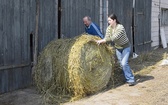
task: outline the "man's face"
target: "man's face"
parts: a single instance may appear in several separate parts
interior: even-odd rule
[[[88,20],[86,16],[84,19],[83,17],[83,22],[86,27],[88,27],[90,25],[91,21]]]

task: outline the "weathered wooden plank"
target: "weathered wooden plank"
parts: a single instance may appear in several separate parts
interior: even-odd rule
[[[35,29],[35,19],[36,9],[36,5],[35,0],[30,0],[29,8],[30,12],[29,11],[30,24],[30,28],[29,26],[30,30],[29,31],[34,33]]]
[[[50,2],[43,0],[42,2],[43,4],[41,8],[43,8],[43,11],[42,11],[44,15],[43,16],[43,20],[44,18],[43,23],[43,28],[42,39],[41,43],[44,47],[46,45],[48,40],[50,36],[51,35],[48,35],[49,30],[50,28],[47,23],[48,23],[49,20],[51,23],[51,19],[50,21],[49,18],[48,11],[49,13],[48,8],[51,8],[49,7],[53,5],[48,6],[51,1]],[[51,10],[50,12],[52,12]]]
[[[21,19],[23,19],[23,23],[21,22],[23,25],[22,31],[23,31],[21,34],[21,44],[22,42],[21,51],[21,63],[27,63],[28,61],[28,56],[30,52],[28,50],[29,46],[28,42],[29,44],[28,38],[29,40],[29,36],[31,32],[28,30],[29,26],[29,5],[28,7],[29,3],[29,0],[23,0],[25,1],[21,1],[21,17],[22,15]]]
[[[132,0],[126,0],[128,1],[123,1],[123,15],[124,15],[126,16],[122,16],[122,21],[127,33],[127,35],[130,41],[131,45],[133,45],[132,30],[132,25],[133,17],[132,19],[133,14],[132,9],[133,4]]]
[[[3,13],[2,12],[3,16],[2,14],[3,18],[2,17],[3,25],[3,40],[4,44],[3,42],[3,48],[2,46],[4,55],[4,60],[3,61],[4,65],[7,65],[8,63],[8,48],[7,50],[8,46],[7,39],[8,38],[7,33],[7,23],[6,25],[7,19],[7,1],[2,0],[4,1],[0,2],[2,3],[2,7]],[[1,82],[2,81],[1,85],[2,89],[1,92],[7,92],[9,87],[8,84],[8,72],[7,71],[3,71],[1,77],[2,75],[1,80],[2,78]]]
[[[54,31],[55,37],[53,37],[57,39],[58,37],[58,0],[55,0],[54,3],[55,7],[54,5],[55,14],[54,12],[55,16],[54,14],[55,20],[53,20],[54,26],[53,28],[55,29],[52,29],[56,31]]]
[[[3,51],[4,53],[3,45],[4,41],[3,40],[3,20],[2,22],[3,18],[3,11],[2,4],[2,0],[0,0],[0,66],[2,66],[4,62],[4,56]]]
[[[17,64],[20,64],[21,62],[21,49],[22,51],[21,47],[22,49],[21,43],[22,45],[21,37],[22,39],[21,30],[22,26],[21,28],[21,21],[20,23],[21,17],[21,4],[22,6],[21,2],[22,4],[21,0],[16,0],[14,4],[15,6],[14,10],[15,10],[14,12],[15,22],[14,24],[16,28],[15,29],[15,33],[14,31],[15,37],[15,59],[16,59],[18,60],[14,62]],[[23,69],[19,68],[18,69],[14,69],[14,74],[13,72],[14,77],[14,81],[13,81],[15,84],[16,85],[12,88],[14,89],[19,88],[21,85],[21,81],[19,80],[22,80],[21,74],[21,70]]]
[[[35,16],[35,1],[33,0],[28,1],[18,0],[13,1],[9,0],[0,0],[0,48],[1,46],[0,53],[0,64],[1,68],[0,73],[0,93],[8,92],[9,91],[24,87],[30,85],[31,81],[31,70],[30,66],[26,67],[20,66],[13,66],[12,69],[7,65],[19,65],[22,63],[30,63],[30,58],[29,52],[30,54],[29,43],[29,35],[34,29],[35,17],[32,16]]]
[[[78,21],[77,21],[77,18],[75,18],[77,16],[78,13],[76,9],[79,6],[76,6],[78,4],[76,3],[77,1],[74,1],[73,2],[71,1],[71,4],[70,5],[71,7],[70,8],[72,8],[71,12],[69,12],[73,14],[73,16],[70,15],[71,20],[70,21],[71,22],[71,26],[70,27],[71,27],[71,30],[70,31],[71,33],[69,33],[69,37],[71,37],[71,36],[74,33],[75,36],[77,30],[78,31],[79,30],[79,27],[76,27],[77,26],[77,23]],[[72,26],[75,26],[75,27]],[[82,3],[80,2],[80,3]],[[76,31],[75,30],[76,29]],[[68,23],[67,23],[68,24]],[[76,27],[76,28],[75,27]]]
[[[145,33],[144,38],[145,36],[144,41],[145,45],[143,46],[145,47],[144,50],[145,51],[150,51],[151,49],[151,41],[152,43],[151,38],[151,19],[152,11],[151,13],[152,5],[152,0],[149,0],[145,1],[145,5],[144,3],[145,7],[145,13],[146,11],[145,18],[146,22],[143,24],[145,24],[144,31]],[[146,26],[147,24],[147,28]]]
[[[151,30],[151,0],[136,0],[135,5],[135,27],[136,25],[135,30],[135,38],[134,36],[135,44],[135,49],[137,53],[145,51],[149,51],[151,48],[151,43],[147,43],[145,42],[150,42],[151,40],[151,32],[148,30]]]
[[[3,22],[3,38],[4,44],[3,42],[4,48],[3,46],[4,56],[4,65],[7,65],[8,60],[7,57],[8,56],[7,53],[7,37],[6,33],[7,27],[6,20],[7,22],[7,16],[6,5],[7,7],[6,1],[2,1],[2,3],[3,7],[2,5],[3,11],[3,20],[2,18]]]
[[[21,55],[20,57],[21,53],[21,33],[20,35],[21,30],[20,15],[21,15],[20,12],[20,0],[15,0],[14,5],[14,26],[13,24],[14,29],[14,33],[13,33],[14,35],[14,39],[15,43],[14,41],[15,47],[15,52],[14,50],[15,58],[15,62],[16,64],[20,64],[21,60]]]
[[[30,66],[30,63],[25,64],[13,65],[2,66],[0,67],[0,71],[13,69],[16,68],[20,68],[28,66]]]
[[[14,90],[21,88],[23,84],[22,83],[22,78],[23,80],[22,73],[22,68],[16,68],[18,69],[13,69],[14,80],[13,81],[14,84],[13,89]]]
[[[43,0],[44,1],[40,1],[40,16],[39,20],[40,18],[39,25],[39,41],[40,39],[39,44],[39,51],[41,51],[44,47],[45,46],[47,45],[49,41],[53,40],[56,36],[57,28],[56,26],[57,22],[56,23],[58,15],[54,14],[57,12],[54,12],[59,10],[56,10],[55,5],[56,5],[55,2],[56,2],[55,0],[51,0],[50,2]]]
[[[0,66],[3,66],[3,62],[4,58],[3,53],[3,33],[1,29],[0,32],[0,49],[1,47],[0,52]],[[1,16],[1,12],[0,14]],[[1,19],[1,18],[0,17],[0,19]]]
[[[135,42],[135,52],[137,53],[141,51],[143,51],[144,48],[143,45],[144,31],[142,31],[143,29],[142,25],[143,26],[144,26],[143,23],[145,13],[144,12],[144,0],[143,2],[139,0],[136,0],[135,5],[135,14],[134,12],[135,20],[135,27],[136,25],[135,30],[134,38]],[[143,14],[140,14],[140,12],[143,12]],[[142,27],[142,28],[140,31],[139,29]]]
[[[8,92],[8,72],[6,71],[1,71],[0,74],[0,94],[3,93]]]
[[[24,41],[25,29],[28,27],[25,27],[26,22],[24,21],[26,17],[25,15],[27,14],[25,13],[26,11],[24,8],[26,0],[25,2],[25,0],[21,0],[20,3],[20,12],[19,10],[20,14],[19,12],[20,17],[20,21],[19,19],[21,29],[20,32],[20,37],[19,35],[20,39],[20,55],[21,53],[20,57],[21,55],[20,62],[23,63],[24,57],[24,48],[25,44],[24,46],[25,42],[24,44],[25,39]]]
[[[14,40],[13,42],[13,37],[12,32],[13,34],[13,27],[12,29],[11,24],[13,24],[13,8],[14,10],[13,5],[13,1],[11,1],[7,0],[6,3],[7,3],[6,7],[7,15],[6,13],[7,17],[6,21],[7,27],[6,33],[7,39],[7,53],[6,53],[8,57],[6,58],[7,60],[7,65],[11,65],[14,61],[13,50],[14,52],[13,44]],[[11,91],[14,86],[13,79],[14,81],[13,71],[9,72],[10,71],[7,71],[8,75],[8,91]]]
[[[32,83],[32,79],[33,77],[31,75],[32,73],[30,69],[32,68],[29,66],[21,68],[25,70],[20,71],[22,72],[21,77],[22,75],[22,79],[21,82],[22,80],[20,88],[25,88],[31,85]]]
[[[95,6],[94,4],[94,8],[93,9],[92,7],[93,11],[95,14],[93,19],[95,19],[92,21],[96,22],[97,25],[100,25],[100,0],[94,0]],[[96,12],[94,12],[94,11],[95,11]],[[92,15],[92,17],[93,17],[93,16]]]
[[[14,21],[14,17],[13,19],[14,15],[14,1],[9,1],[11,2],[10,5],[11,3],[10,10],[10,22],[11,20],[9,27],[10,25],[11,29],[9,36],[11,37],[9,37],[11,40],[11,49],[10,47],[11,51],[10,51],[12,56],[11,59],[11,63],[12,65],[15,61],[15,56],[14,52],[15,50],[14,37],[13,32],[14,34],[14,26],[13,28]],[[8,63],[8,65],[9,65],[9,64]]]

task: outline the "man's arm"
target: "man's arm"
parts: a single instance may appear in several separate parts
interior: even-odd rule
[[[90,25],[92,25],[96,33],[99,37],[103,39],[104,37],[100,30],[99,26],[98,26],[93,23]]]

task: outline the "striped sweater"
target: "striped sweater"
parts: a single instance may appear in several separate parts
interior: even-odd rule
[[[121,49],[126,48],[130,46],[129,40],[126,34],[125,28],[122,26],[124,25],[118,24],[117,25],[115,28],[113,28],[110,26],[107,27],[106,34],[104,39],[107,41],[113,41],[115,43],[115,47],[118,49]]]

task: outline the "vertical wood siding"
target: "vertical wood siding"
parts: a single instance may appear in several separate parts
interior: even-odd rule
[[[151,47],[151,7],[152,1],[150,0],[135,0],[135,14],[134,12],[135,16],[134,15],[135,19],[135,34],[134,38],[135,44],[135,52],[137,52],[150,51]]]
[[[149,51],[151,48],[151,13],[151,0],[135,0],[135,7],[134,12],[135,10],[134,14],[132,10],[133,6],[133,0],[109,0],[109,14],[111,13],[115,13],[117,16],[119,20],[124,26],[126,30],[127,34],[128,37],[132,45],[132,48],[134,45],[135,51],[133,52],[140,53],[138,52]],[[132,22],[136,22],[134,24],[135,31],[134,29],[134,35],[133,37],[132,30]],[[133,18],[134,16],[134,20]]]
[[[30,62],[30,33],[34,32],[35,28],[36,0],[0,0],[0,94],[6,92],[20,88],[25,87],[31,84],[31,71]],[[81,34],[81,33],[85,32],[84,27],[83,20],[82,22],[83,17],[87,15],[91,17],[93,22],[99,25],[101,21],[105,22],[105,16],[102,12],[106,11],[107,7],[99,7],[105,5],[106,0],[102,0],[102,2],[99,0],[40,0],[40,5],[39,30],[39,48],[38,50],[39,52],[52,40],[59,37],[58,34],[58,28],[61,27],[61,38],[71,38]],[[143,4],[142,2],[136,5],[137,9],[136,12],[142,11],[146,14],[143,17],[139,16],[136,21],[137,22],[138,30],[142,30],[136,33],[136,39],[132,38],[131,30],[132,22],[132,10],[133,0],[108,0],[108,13],[115,13],[118,17],[119,20],[124,26],[131,43],[135,40],[137,44],[141,42],[141,38],[144,41],[148,41],[150,38],[150,33],[148,32],[150,29],[150,13],[150,4],[151,0],[143,0]],[[60,26],[58,26],[58,1],[61,2],[61,22]],[[16,68],[8,69],[9,65],[10,66],[19,66]],[[144,47],[136,50],[139,51],[144,51]],[[101,26],[106,26],[102,22]],[[143,22],[142,18],[146,21]],[[145,25],[148,28],[144,28]],[[6,67],[7,69],[1,69]]]
[[[94,22],[99,25],[100,11],[100,0],[62,0],[61,4],[62,8],[61,23],[61,36],[65,38],[69,38],[82,34],[84,31],[85,33],[84,27],[83,20],[82,22],[83,17],[87,15],[91,17],[93,22]]]
[[[40,9],[39,24],[39,34],[38,32],[39,36],[39,53],[48,43],[49,42],[55,38],[59,37],[58,36],[58,24],[57,26],[58,20],[58,0],[40,0]]]
[[[132,12],[133,4],[133,0],[111,0],[107,1],[109,2],[108,9],[109,7],[109,15],[112,13],[116,14],[118,18],[118,19],[123,26],[124,26],[128,37],[132,45],[133,40],[132,37],[132,30],[131,32],[132,28],[131,30],[132,22],[132,14],[133,16]]]
[[[0,0],[0,69],[0,93],[2,93],[21,88],[25,87],[31,84],[31,71],[30,66],[26,65],[26,64],[30,64],[30,41],[29,37],[30,33],[34,30],[35,16],[35,0]],[[22,65],[20,64],[25,64],[26,66],[25,67],[21,67],[8,69],[2,69],[3,67],[7,67],[17,65]]]

